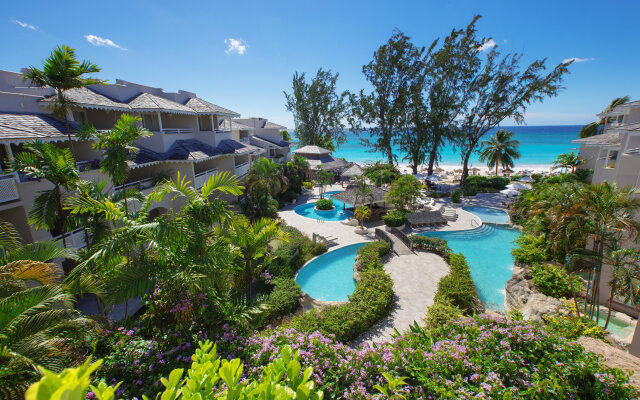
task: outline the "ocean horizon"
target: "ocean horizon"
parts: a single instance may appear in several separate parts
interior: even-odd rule
[[[514,139],[520,142],[519,150],[521,157],[515,161],[516,168],[547,168],[556,158],[559,154],[577,151],[578,146],[570,142],[577,138],[581,125],[551,125],[549,126],[504,126],[493,129],[484,136],[482,140],[488,140],[498,129],[505,129],[514,133]],[[372,152],[361,144],[360,137],[366,137],[367,133],[355,134],[347,131],[347,141],[338,147],[333,153],[334,157],[339,157],[355,163],[362,164],[387,160],[378,152]],[[461,155],[452,144],[448,143],[441,150],[441,159],[438,164],[443,167],[460,166],[462,162]],[[478,160],[479,155],[475,152],[470,159],[470,167],[486,168],[486,164]],[[400,151],[399,146],[393,145],[394,152],[398,157],[396,161],[400,164],[407,164],[408,160],[404,160],[405,154]]]

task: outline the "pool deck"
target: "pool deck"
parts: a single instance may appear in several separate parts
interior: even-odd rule
[[[355,344],[372,343],[379,343],[391,340],[391,336],[395,330],[403,333],[415,322],[422,325],[428,307],[433,304],[438,282],[449,272],[449,267],[443,259],[435,254],[424,252],[414,252],[401,255],[394,254],[385,263],[384,268],[393,280],[394,293],[396,297],[390,315],[381,320],[366,333],[356,340]],[[319,221],[296,214],[294,208],[299,205],[316,201],[319,196],[316,188],[314,192],[300,197],[298,202],[288,205],[279,211],[279,216],[289,225],[298,229],[311,237],[314,233],[335,239],[337,245],[330,248],[330,251],[347,245],[375,240],[373,228],[383,227],[382,222],[364,224],[370,231],[368,235],[355,234],[353,227],[338,221]],[[469,212],[462,210],[461,206],[487,206],[500,208],[505,196],[490,194],[480,194],[474,199],[465,199],[462,204],[452,204],[449,199],[436,199],[437,204],[456,208],[458,218],[444,226],[419,228],[405,228],[404,232],[410,234],[433,231],[467,230],[477,228],[479,219]],[[331,185],[326,191],[345,190],[339,185]]]

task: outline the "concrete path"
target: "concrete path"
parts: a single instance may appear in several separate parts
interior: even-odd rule
[[[392,255],[390,259],[385,262],[385,271],[390,275],[394,282],[393,287],[396,298],[390,314],[371,328],[370,330],[354,341],[353,345],[360,345],[366,342],[370,344],[389,341],[395,329],[403,334],[415,321],[422,325],[428,307],[433,304],[433,299],[436,292],[438,283],[449,271],[449,267],[443,259],[435,254],[423,252],[418,252],[407,255]]]

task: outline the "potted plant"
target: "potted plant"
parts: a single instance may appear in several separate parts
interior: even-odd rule
[[[328,198],[322,198],[324,199],[319,199],[315,204],[315,209],[318,211],[329,211],[335,209],[334,204],[332,200]]]
[[[368,207],[363,205],[356,208],[354,214],[354,215],[358,222],[358,226],[353,230],[358,234],[364,234],[368,233],[368,229],[363,226],[364,221],[371,217],[371,209]]]
[[[387,212],[382,218],[383,221],[387,228],[387,229],[393,227],[397,228],[401,230],[404,229],[407,218],[405,213],[403,211],[396,209]]]

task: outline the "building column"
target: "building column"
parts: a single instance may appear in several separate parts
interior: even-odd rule
[[[159,127],[159,129],[162,133],[163,128],[162,124],[162,120],[161,113],[159,112],[157,112]]]
[[[215,132],[214,119],[213,115],[211,113],[210,118],[212,130],[213,131]]]

